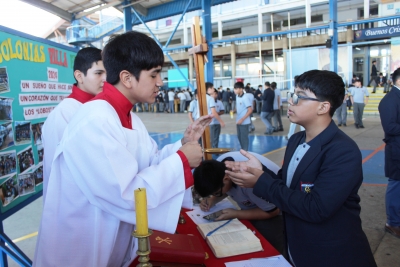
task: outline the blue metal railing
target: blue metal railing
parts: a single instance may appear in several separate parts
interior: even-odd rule
[[[71,26],[67,28],[66,33],[68,43],[85,42],[92,42],[98,40],[103,37],[113,32],[122,28],[123,22],[123,18],[115,17],[95,25],[85,25]]]

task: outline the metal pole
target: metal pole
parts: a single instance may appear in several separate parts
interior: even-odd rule
[[[272,36],[272,48],[273,54],[274,70],[274,81],[276,81],[276,66],[275,49],[274,42],[275,36]],[[272,33],[274,32],[273,25],[273,14],[271,14],[271,29]]]

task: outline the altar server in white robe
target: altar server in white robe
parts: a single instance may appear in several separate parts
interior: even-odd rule
[[[209,115],[201,117],[187,128],[182,139],[159,150],[156,143],[151,137],[139,117],[130,112],[135,103],[153,103],[162,84],[160,73],[164,60],[163,52],[153,39],[142,33],[132,31],[113,37],[103,49],[103,61],[107,74],[107,80],[103,87],[103,92],[82,106],[68,124],[54,156],[35,253],[34,266],[128,266],[136,256],[137,242],[131,235],[136,223],[134,189],[146,187],[147,196],[149,228],[166,232],[173,233],[176,229],[185,190],[193,184],[192,168],[198,166],[202,159],[202,150],[197,142],[213,117]]]
[[[76,82],[73,86],[72,93],[59,104],[49,115],[42,128],[42,139],[44,150],[44,154],[43,167],[44,171],[43,186],[43,200],[45,200],[46,196],[48,181],[50,174],[50,170],[56,147],[61,139],[66,126],[77,111],[81,105],[92,99],[95,96],[102,91],[103,85],[106,79],[106,72],[103,65],[101,54],[101,50],[97,48],[89,47],[80,50],[75,57],[73,69]]]

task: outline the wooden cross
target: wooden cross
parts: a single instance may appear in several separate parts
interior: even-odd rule
[[[197,15],[193,19],[193,24],[191,29],[193,48],[189,49],[189,55],[193,55],[194,59],[194,63],[196,75],[197,92],[197,96],[199,105],[200,116],[206,115],[208,114],[208,110],[206,98],[206,91],[204,70],[204,66],[206,59],[206,54],[208,51],[208,46],[205,39],[201,34],[200,25],[200,19]],[[202,136],[203,149],[205,150],[211,148],[210,131],[209,127],[207,127]],[[212,159],[212,153],[204,153],[204,159],[208,160]]]

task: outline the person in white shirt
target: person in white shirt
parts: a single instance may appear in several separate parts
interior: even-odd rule
[[[182,114],[185,110],[186,104],[186,97],[183,91],[180,91],[177,96],[178,96],[178,97],[180,100],[180,111]]]
[[[271,85],[271,87],[275,94],[274,102],[273,106],[274,110],[273,121],[274,119],[274,132],[280,131],[284,131],[281,116],[281,93],[280,89],[277,88],[277,84],[276,82],[272,82]]]
[[[174,104],[175,94],[173,90],[172,89],[168,91],[169,107],[170,113],[175,113],[175,109]]]
[[[103,85],[106,78],[106,72],[102,61],[101,50],[96,48],[88,47],[80,50],[77,54],[74,61],[73,74],[76,82],[73,86],[71,94],[66,98],[50,113],[43,126],[42,131],[42,138],[44,150],[43,169],[44,169],[43,190],[43,203],[46,199],[47,187],[50,175],[51,167],[56,148],[62,137],[65,129],[70,120],[81,106],[83,104],[90,100],[96,95],[102,91]]]
[[[221,131],[221,126],[220,122],[216,119],[214,118],[210,124],[210,130],[211,144],[212,148],[218,148],[219,138]],[[214,88],[214,92],[209,95],[215,100],[215,109],[219,116],[220,115],[224,114],[224,108],[223,103],[219,100],[218,99],[218,90]]]
[[[189,94],[189,89],[185,90],[184,92],[186,99],[185,112],[186,112],[190,103],[192,98],[190,92]]]
[[[365,107],[368,103],[369,95],[367,88],[363,87],[360,79],[356,77],[355,82],[355,87],[351,87],[350,92],[350,97],[353,107],[353,112],[355,124],[356,129],[357,128],[364,128],[363,121],[362,123],[363,112]]]
[[[138,188],[146,188],[147,194],[148,224],[149,228],[170,233],[175,233],[182,205],[189,208],[192,203],[191,190],[186,190],[194,184],[191,169],[201,164],[203,154],[200,146],[197,142],[213,116],[203,116],[190,125],[186,130],[182,139],[159,150],[156,142],[152,139],[140,118],[131,112],[132,106],[138,102],[153,103],[159,91],[159,87],[163,85],[160,74],[164,59],[164,53],[154,40],[143,33],[130,31],[123,34],[113,37],[104,48],[102,56],[107,75],[107,82],[104,83],[103,92],[82,106],[68,124],[54,156],[37,242],[33,266],[129,266],[136,256],[137,242],[132,236],[136,221],[134,190]],[[190,194],[185,199],[185,193]]]

